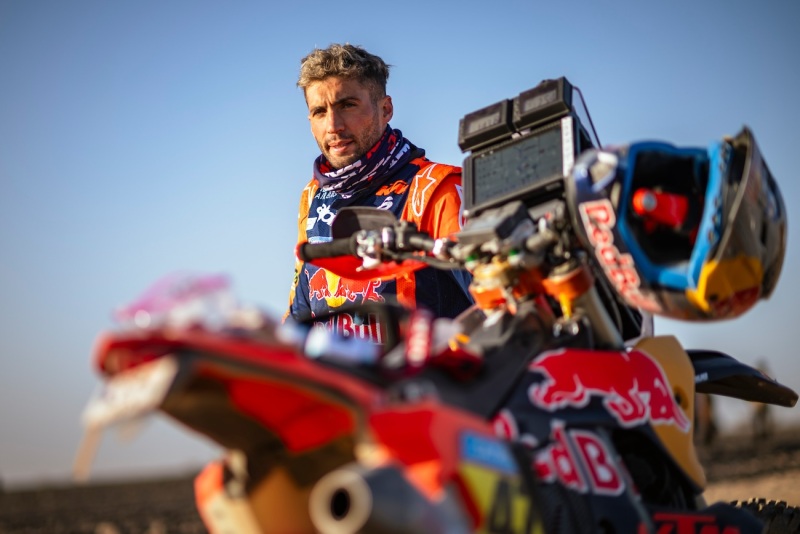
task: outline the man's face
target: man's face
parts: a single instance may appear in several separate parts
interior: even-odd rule
[[[312,133],[322,153],[335,169],[340,169],[356,161],[368,151],[380,138],[393,114],[392,98],[386,95],[374,103],[369,86],[362,84],[358,81],[336,77],[329,77],[324,80],[310,84],[304,92],[309,111],[309,117]]]

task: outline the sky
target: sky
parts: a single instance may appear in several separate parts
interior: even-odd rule
[[[290,2],[189,0],[112,2],[107,0],[0,0],[0,481],[8,487],[68,480],[82,433],[80,414],[100,380],[91,366],[92,347],[100,332],[113,326],[111,311],[133,300],[154,281],[176,270],[228,274],[240,300],[278,316],[284,311],[292,276],[297,204],[319,150],[310,133],[302,92],[295,85],[301,58],[314,48],[344,41],[363,46],[393,65],[387,89],[396,107],[392,124],[436,161],[461,165],[464,156],[457,146],[457,122],[465,114],[539,84],[540,80],[565,76],[581,89],[602,143],[616,144],[653,139],[702,148],[748,124],[753,130],[788,205],[789,241],[782,277],[774,294],[737,320],[698,324],[656,320],[657,333],[675,335],[685,347],[722,350],[749,364],[766,358],[770,372],[786,385],[800,391],[800,360],[793,318],[800,293],[798,231],[794,229],[800,186],[795,176],[800,107],[796,96],[800,81],[800,4],[795,0],[728,0],[649,2],[630,0],[551,2],[540,0],[360,2]],[[192,471],[221,452],[203,438],[157,416],[128,444],[107,433],[95,461],[95,479]],[[751,406],[738,400],[717,404],[718,415],[732,424],[748,415]],[[800,420],[800,408],[776,410],[781,420]]]

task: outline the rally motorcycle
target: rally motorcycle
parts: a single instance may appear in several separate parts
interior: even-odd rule
[[[94,362],[105,384],[83,414],[88,434],[76,467],[84,473],[101,428],[158,410],[222,447],[227,453],[204,468],[195,481],[197,507],[209,532],[433,533],[684,532],[725,533],[800,532],[800,508],[773,502],[706,503],[702,494],[707,481],[692,440],[696,392],[792,407],[798,394],[755,369],[714,350],[685,350],[674,337],[652,333],[652,314],[688,320],[709,320],[738,316],[773,291],[786,245],[784,204],[749,129],[706,150],[676,148],[662,143],[643,143],[601,151],[578,91],[562,77],[466,116],[460,124],[459,145],[471,153],[464,163],[465,223],[459,234],[436,240],[389,213],[371,208],[346,208],[334,218],[331,243],[299,245],[297,256],[349,280],[384,280],[426,269],[467,269],[475,305],[454,319],[432,317],[424,308],[408,309],[390,302],[360,302],[322,317],[282,322],[232,299],[226,278],[197,276],[164,281],[119,313],[121,327],[98,338]]]

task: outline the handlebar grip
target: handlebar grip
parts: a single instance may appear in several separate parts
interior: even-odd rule
[[[297,248],[297,255],[300,260],[305,261],[310,261],[316,259],[329,258],[348,255],[355,256],[357,252],[357,245],[355,236],[350,237],[335,239],[329,242],[315,243],[302,243]]]
[[[408,244],[415,250],[426,252],[431,252],[433,249],[436,242],[434,239],[427,235],[421,234],[416,235],[412,235],[408,237]]]

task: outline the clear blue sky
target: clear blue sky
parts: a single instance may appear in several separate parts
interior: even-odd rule
[[[686,347],[722,349],[751,364],[764,355],[781,381],[800,390],[796,305],[800,295],[795,207],[800,196],[797,172],[800,70],[800,4],[795,0],[547,2],[541,0],[477,2],[292,2],[187,0],[118,2],[103,0],[0,0],[0,477],[9,485],[67,478],[80,437],[79,413],[98,382],[89,361],[96,334],[111,325],[110,313],[162,275],[179,269],[230,274],[240,299],[279,315],[283,310],[291,277],[297,201],[318,151],[309,131],[302,94],[295,86],[299,60],[314,47],[347,41],[364,46],[394,65],[388,85],[396,107],[392,123],[436,160],[460,164],[456,124],[466,113],[536,85],[540,80],[564,75],[582,89],[603,143],[658,139],[699,147],[750,124],[787,199],[790,222],[788,256],[776,294],[739,320],[701,326],[658,321],[659,332],[676,334]],[[130,445],[107,435],[95,464],[98,477],[191,469],[218,453],[197,436],[157,419]],[[724,404],[729,419],[748,413],[744,403]]]

